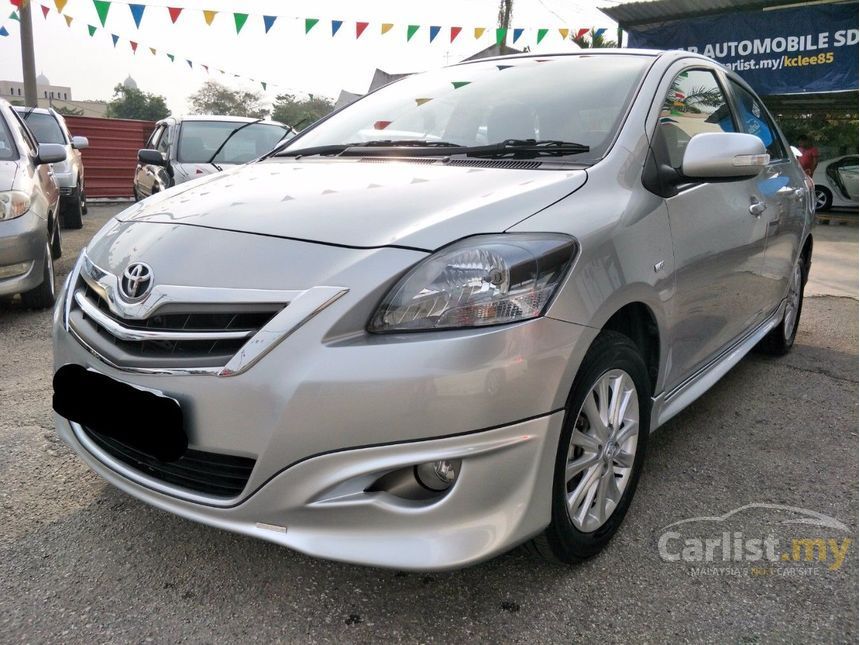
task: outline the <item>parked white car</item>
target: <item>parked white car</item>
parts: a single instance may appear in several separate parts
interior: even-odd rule
[[[823,160],[819,163],[813,175],[815,186],[815,203],[817,211],[825,211],[833,207],[848,208],[858,208],[858,154]]]

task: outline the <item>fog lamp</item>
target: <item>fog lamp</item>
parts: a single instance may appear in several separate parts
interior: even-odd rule
[[[458,476],[460,468],[460,460],[442,460],[421,464],[415,467],[415,477],[422,486],[435,491],[441,491],[446,490],[451,487],[456,480]]]
[[[32,262],[26,262],[0,266],[0,279],[3,279],[20,276],[28,272],[34,263]]]

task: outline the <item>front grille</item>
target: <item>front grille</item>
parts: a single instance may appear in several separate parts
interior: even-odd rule
[[[237,497],[244,490],[255,464],[255,460],[250,458],[188,449],[179,460],[172,462],[162,462],[126,444],[90,429],[84,426],[84,433],[104,452],[148,476],[168,484],[192,491],[218,497],[229,498]]]
[[[190,310],[176,310],[182,305],[174,305],[164,313],[157,311],[148,318],[138,320],[120,317],[110,310],[107,302],[82,278],[77,286],[70,315],[70,323],[85,342],[116,364],[133,367],[222,367],[263,327],[283,308],[283,304],[223,305],[196,305]]]

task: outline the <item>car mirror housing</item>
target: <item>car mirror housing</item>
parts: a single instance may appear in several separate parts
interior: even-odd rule
[[[684,177],[700,181],[721,181],[754,177],[769,164],[770,158],[761,139],[753,135],[740,133],[717,132],[715,133],[701,133],[692,137],[687,146],[683,156],[681,170]]]
[[[50,164],[64,161],[67,157],[65,147],[59,144],[47,144],[39,144],[36,159],[35,161],[36,165]]]
[[[89,147],[89,142],[87,137],[79,136],[73,136],[72,139],[71,144],[74,149],[82,150]]]
[[[140,149],[138,152],[138,161],[142,164],[149,165],[166,166],[168,162],[160,151],[153,149]]]

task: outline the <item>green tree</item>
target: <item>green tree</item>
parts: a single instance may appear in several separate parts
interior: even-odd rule
[[[114,94],[111,101],[107,104],[106,115],[111,118],[121,118],[156,121],[169,115],[169,111],[163,96],[148,93],[133,87],[127,87],[121,84],[117,84],[114,89]]]
[[[207,80],[198,91],[190,96],[188,100],[194,114],[201,114],[250,117],[255,118],[264,118],[268,116],[269,110],[264,103],[262,93],[244,90],[233,90],[213,80]]]
[[[593,27],[590,32],[580,37],[573,35],[569,38],[581,48],[585,49],[592,48],[615,48],[619,46],[616,41],[607,39],[603,36],[605,32],[598,35]]]
[[[65,116],[83,116],[84,112],[83,109],[72,106],[58,106],[54,108],[57,112]]]
[[[272,117],[273,119],[300,129],[314,122],[330,113],[334,108],[334,103],[329,99],[311,94],[305,99],[300,99],[292,94],[282,94],[277,96],[273,108]]]

